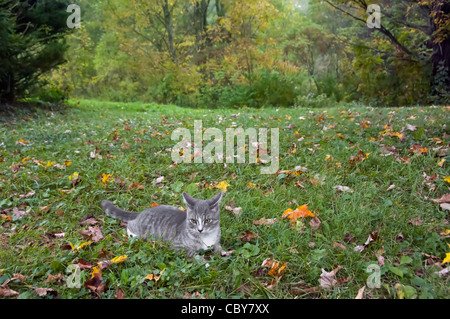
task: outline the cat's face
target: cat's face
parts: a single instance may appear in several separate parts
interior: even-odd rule
[[[220,217],[219,208],[220,202],[223,194],[221,191],[219,194],[212,198],[208,200],[201,200],[195,199],[183,192],[183,198],[186,205],[187,211],[187,229],[193,234],[197,236],[201,234],[203,235],[216,230],[220,225]]]

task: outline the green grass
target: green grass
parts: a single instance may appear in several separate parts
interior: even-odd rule
[[[448,147],[449,108],[425,107],[377,109],[361,107],[253,109],[199,110],[153,104],[100,102],[82,100],[62,110],[25,112],[0,123],[0,214],[0,285],[17,273],[27,276],[24,281],[12,280],[7,286],[19,293],[18,298],[39,298],[32,287],[55,288],[60,298],[92,298],[94,294],[87,288],[69,288],[65,282],[71,273],[65,271],[69,265],[80,260],[93,264],[117,256],[127,255],[127,260],[104,269],[102,281],[107,283],[101,298],[114,298],[119,286],[126,298],[180,298],[197,292],[207,298],[354,298],[370,274],[366,271],[369,264],[378,264],[377,253],[384,257],[385,263],[381,268],[381,289],[365,289],[365,298],[401,298],[397,283],[406,286],[406,297],[429,298],[449,298],[449,277],[440,277],[433,273],[442,269],[434,263],[440,263],[449,251],[450,240],[439,233],[449,228],[450,215],[430,200],[448,192],[450,185],[443,180],[449,173],[449,156],[442,167],[438,166],[440,150],[433,150],[440,146]],[[170,250],[166,245],[127,238],[125,228],[119,222],[106,217],[98,204],[108,198],[124,209],[136,211],[155,203],[182,206],[181,192],[189,186],[193,196],[206,199],[214,195],[218,189],[191,185],[196,182],[202,185],[221,181],[229,183],[221,208],[222,245],[225,250],[234,250],[233,254],[226,258],[207,254],[209,267],[204,264],[190,261]],[[170,133],[179,126],[192,130],[195,119],[202,119],[204,128],[217,127],[224,130],[234,124],[248,128],[280,128],[280,170],[293,170],[298,164],[309,169],[299,176],[260,174],[261,164],[172,164],[169,148],[175,146]],[[89,228],[79,224],[86,216],[95,216],[104,238],[77,251],[60,249],[65,245],[87,241],[78,231]],[[318,229],[310,228],[310,217],[303,219],[304,227],[292,227],[287,219],[281,219],[283,211],[306,203],[322,222]],[[322,269],[329,272],[338,266],[343,266],[336,276],[340,283],[333,288],[297,295],[293,293],[292,284],[302,281],[302,287],[318,287]],[[267,257],[288,265],[275,288],[266,288],[271,278],[261,265]],[[399,157],[411,158],[409,164],[383,154],[379,144],[396,146]],[[233,199],[243,211],[238,217],[222,208]],[[353,250],[358,245],[363,245],[372,231],[379,235],[362,253]],[[380,134],[390,122],[393,132],[403,132],[405,139]],[[272,226],[254,225],[253,221],[264,217],[279,219]],[[418,155],[407,152],[416,143],[430,150],[427,154]],[[361,150],[369,155],[366,159],[353,165],[348,161]],[[102,185],[100,174],[110,174],[122,180]],[[243,243],[241,234],[247,230],[258,234],[257,238]],[[158,283],[144,278],[149,274],[158,272],[165,269]],[[71,192],[59,191],[73,189],[69,177],[78,171],[80,179]],[[49,275],[64,275],[62,283],[45,281]],[[338,185],[349,186],[354,193],[343,193],[332,188]],[[20,219],[15,216],[13,209],[25,210],[29,207],[31,211]],[[81,271],[81,284],[90,278],[92,270],[86,269]],[[361,121],[371,121],[370,127],[360,128]],[[414,225],[408,221],[420,217],[421,225]],[[160,175],[166,177],[160,186],[155,181]],[[89,157],[95,149],[102,159]],[[433,180],[425,180],[423,173],[437,177]],[[417,126],[415,131],[406,130],[406,124]],[[128,188],[132,183],[141,184],[144,188]],[[348,233],[354,238],[354,243],[344,240]],[[32,191],[36,193],[26,198],[19,197]],[[256,184],[256,188],[247,188],[249,182]],[[345,245],[345,250],[336,246],[335,242]],[[56,233],[64,233],[63,237],[51,237]],[[20,164],[20,171],[14,170],[14,164]],[[39,165],[38,161],[56,163]],[[299,181],[305,188],[295,186]],[[387,191],[393,183],[396,188]]]

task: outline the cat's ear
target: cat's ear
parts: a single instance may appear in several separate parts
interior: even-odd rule
[[[192,209],[194,208],[196,201],[196,199],[195,199],[189,195],[185,192],[182,193],[184,194],[182,194],[185,205]]]
[[[218,208],[223,195],[223,192],[219,192],[216,196],[208,200],[208,203],[211,209],[215,209]]]

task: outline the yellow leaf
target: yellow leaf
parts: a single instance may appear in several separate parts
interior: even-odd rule
[[[46,166],[46,167],[50,167],[56,163],[54,162],[47,161]]]
[[[450,235],[450,229],[446,229],[445,232],[440,233],[440,234],[445,236],[446,235]]]
[[[73,162],[69,160],[65,160],[64,163],[65,166],[70,166],[72,163]]]
[[[100,273],[101,271],[101,264],[97,266],[95,266],[94,265],[93,270],[91,274],[91,279],[93,278],[96,273]]]
[[[83,242],[80,244],[76,246],[74,246],[71,242],[70,245],[72,249],[73,250],[77,250],[77,251],[83,248],[84,247],[89,245],[93,243],[93,241],[89,241],[87,242]]]
[[[102,184],[104,184],[104,185],[108,183],[108,182],[112,182],[112,178],[111,180],[112,174],[103,174],[101,175],[102,177]]]
[[[71,181],[78,178],[79,177],[79,173],[78,172],[74,172],[73,174],[69,176],[69,180],[71,180]]]
[[[447,159],[442,158],[441,160],[437,165],[441,167],[443,167],[443,165],[446,160]]]
[[[215,187],[219,189],[224,192],[228,191],[227,190],[227,187],[232,186],[225,181],[221,181],[223,182],[219,182]]]
[[[114,264],[115,264],[126,261],[127,259],[127,255],[122,255],[124,256],[119,256],[115,257],[110,261]]]
[[[446,176],[445,178],[444,176],[444,181],[448,183],[450,183],[450,176]]]
[[[326,155],[325,160],[326,161],[331,161],[332,158],[331,155]]]
[[[154,275],[152,274],[147,275],[144,279],[147,279],[151,281],[152,279],[153,281]]]
[[[256,184],[255,184],[251,182],[249,182],[247,186],[247,188],[251,189],[249,188],[255,188]]]
[[[442,264],[449,263],[450,263],[450,253],[447,253],[445,258],[442,263]]]

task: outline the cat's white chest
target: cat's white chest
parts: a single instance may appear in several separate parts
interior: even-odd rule
[[[216,244],[218,237],[218,231],[214,231],[206,234],[202,234],[200,237],[201,240],[204,246],[203,248],[206,249],[210,248]]]

